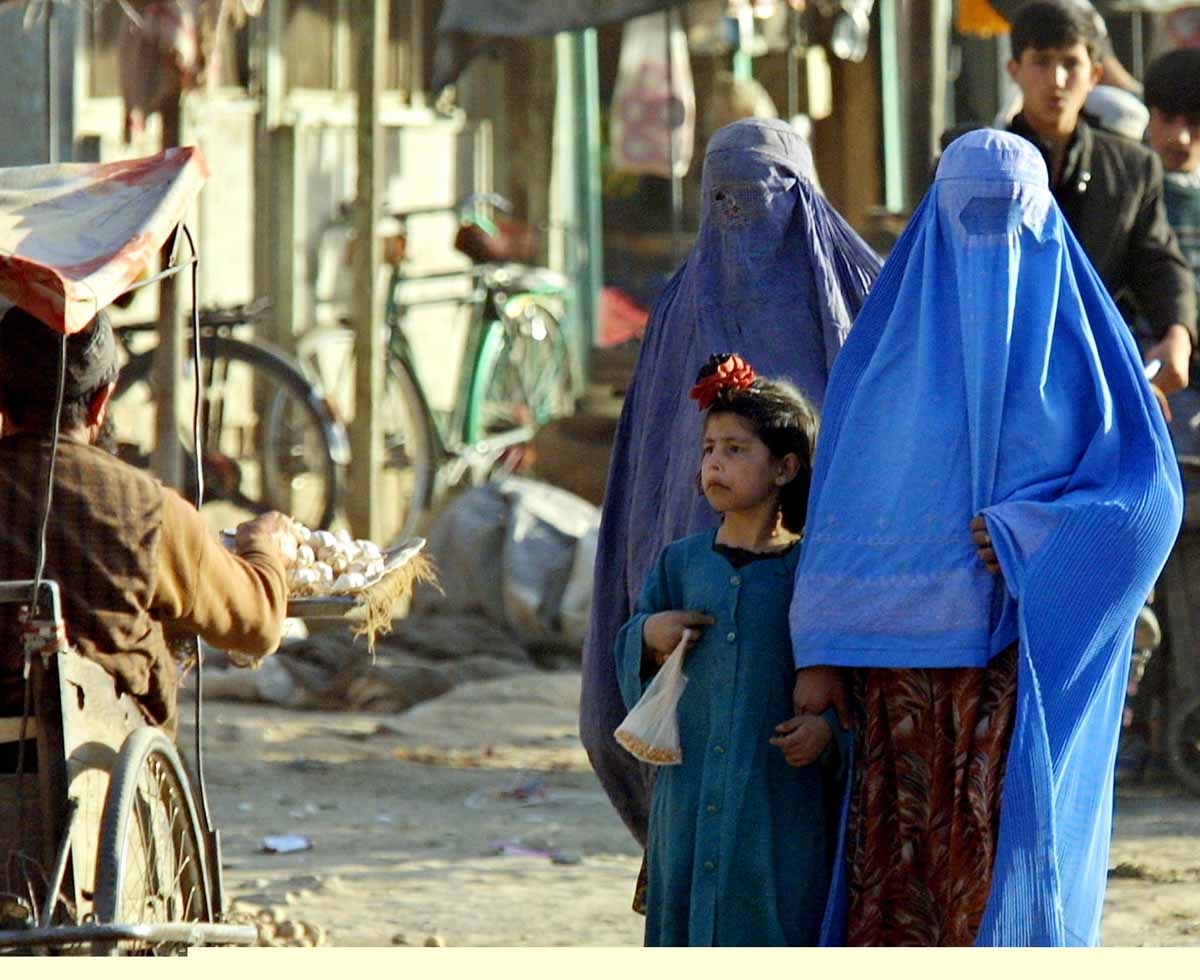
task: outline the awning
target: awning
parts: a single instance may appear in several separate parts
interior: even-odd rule
[[[155,263],[160,248],[182,219],[210,172],[199,147],[176,147],[150,157],[99,164],[62,164],[0,169],[0,293],[60,332],[75,333],[126,290]]]
[[[455,81],[466,65],[492,38],[547,35],[616,23],[681,4],[687,0],[557,0],[553,4],[540,0],[445,0],[438,22],[431,88],[435,93]]]

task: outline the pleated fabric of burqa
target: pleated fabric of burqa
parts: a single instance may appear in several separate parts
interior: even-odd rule
[[[806,531],[790,617],[796,666],[837,665],[855,668],[980,668],[1018,641],[1015,718],[1007,757],[991,886],[976,940],[977,945],[1097,945],[1111,829],[1113,771],[1135,616],[1165,561],[1180,526],[1182,493],[1169,437],[1127,327],[1053,201],[1043,160],[1025,140],[982,129],[959,138],[944,153],[933,185],[892,253],[833,370],[828,385]],[[823,939],[836,945],[844,937],[846,867],[838,862]],[[984,513],[1003,576],[989,576],[975,553],[968,522]]]
[[[644,844],[652,774],[617,744],[612,734],[625,715],[616,675],[613,644],[657,555],[667,543],[717,525],[717,517],[697,489],[702,418],[687,396],[696,375],[710,353],[739,352],[763,375],[787,378],[820,406],[829,370],[879,269],[879,259],[828,203],[817,188],[810,149],[788,124],[778,120],[744,119],[722,128],[710,139],[704,162],[700,229],[687,260],[670,281],[652,312],[616,432],[599,533],[592,612],[583,657],[581,736],[591,762],[616,809],[639,841]]]

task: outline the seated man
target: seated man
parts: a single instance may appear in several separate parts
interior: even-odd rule
[[[1154,152],[1130,140],[1091,127],[1080,117],[1084,102],[1100,77],[1095,29],[1091,17],[1080,14],[1080,7],[1056,0],[1037,0],[1022,7],[1012,21],[1010,75],[1022,91],[1023,109],[1008,128],[1036,144],[1046,161],[1052,190],[1066,220],[1129,323],[1142,318],[1153,340],[1143,356],[1162,363],[1155,383],[1168,394],[1187,385],[1196,329],[1196,299],[1193,276],[1182,255],[1164,210],[1162,168]]]
[[[118,374],[118,347],[106,314],[100,313],[84,331],[68,338],[65,394],[60,423],[44,575],[60,584],[68,640],[87,658],[98,662],[115,678],[118,691],[131,694],[149,721],[175,735],[177,672],[163,630],[196,633],[215,647],[260,656],[271,653],[279,644],[287,597],[286,567],[296,557],[297,541],[290,517],[268,513],[238,527],[235,555],[223,548],[194,507],[157,480],[96,447]],[[55,408],[62,338],[21,308],[11,307],[0,323],[0,580],[34,578]],[[23,701],[22,656],[15,607],[0,607],[0,715],[20,715]]]

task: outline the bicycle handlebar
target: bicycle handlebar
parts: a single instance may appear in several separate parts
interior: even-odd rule
[[[499,194],[488,192],[480,192],[467,195],[456,204],[455,209],[460,215],[480,203],[490,205],[507,214],[512,214],[515,209],[511,201]]]
[[[513,203],[502,195],[492,192],[474,192],[461,198],[452,205],[437,205],[412,208],[404,210],[385,209],[380,217],[397,219],[402,222],[409,217],[442,214],[454,214],[461,220],[473,209],[480,205],[490,206],[506,214],[512,215],[515,210]],[[339,208],[341,218],[348,221],[352,218],[355,202],[351,200],[342,202]]]

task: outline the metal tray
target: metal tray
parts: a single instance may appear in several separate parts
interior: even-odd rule
[[[308,620],[327,619],[340,619],[352,614],[362,606],[361,594],[289,597],[286,616]],[[364,589],[369,588],[409,562],[425,548],[426,540],[420,537],[414,537],[383,551],[384,568],[381,573],[367,580]],[[236,534],[231,528],[221,532],[220,537],[226,547],[233,551]]]

